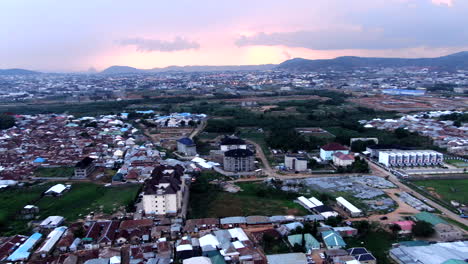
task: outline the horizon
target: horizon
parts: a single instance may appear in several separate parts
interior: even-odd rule
[[[84,72],[91,68],[101,71],[111,66],[120,65],[142,69],[163,68],[173,66],[213,66],[278,64],[291,58],[318,59],[330,59],[341,56],[414,58],[437,57],[468,50],[468,32],[463,26],[468,23],[468,2],[457,0],[361,0],[351,3],[344,0],[315,1],[299,0],[292,5],[281,1],[260,0],[253,2],[242,0],[232,3],[222,3],[212,0],[204,0],[193,3],[187,0],[176,3],[157,3],[147,0],[142,0],[138,5],[124,1],[103,0],[97,3],[87,0],[72,3],[52,0],[31,1],[21,0],[0,2],[0,10],[2,10],[0,36],[4,40],[0,44],[0,69],[20,68],[44,72]]]

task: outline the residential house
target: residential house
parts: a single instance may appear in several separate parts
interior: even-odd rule
[[[192,139],[186,137],[178,140],[177,141],[177,150],[178,152],[183,154],[186,156],[195,156],[197,153],[196,149],[196,145]]]
[[[333,159],[333,154],[340,152],[344,154],[349,154],[349,149],[346,147],[338,143],[330,143],[325,145],[320,148],[320,158],[325,161],[332,161]]]
[[[234,172],[247,172],[255,170],[255,160],[254,153],[247,149],[232,149],[224,152],[224,160],[223,165],[225,171]]]
[[[335,153],[334,152],[332,159],[334,165],[339,166],[345,167],[351,165],[352,165],[355,160],[355,158],[354,154],[350,153],[351,154],[344,154],[343,152],[339,151]]]
[[[299,171],[297,172],[306,171],[307,169],[307,164],[308,162],[306,158],[300,155],[296,155],[288,154],[289,155],[285,155],[285,165],[288,170]]]
[[[95,164],[94,159],[89,157],[86,157],[80,161],[75,165],[74,176],[74,177],[78,179],[82,179],[86,178],[90,176],[93,171],[94,173],[95,168]]]
[[[322,237],[327,249],[340,249],[346,247],[346,244],[343,239],[337,232],[333,231],[325,231],[321,233]]]
[[[463,232],[459,229],[455,227],[439,217],[431,213],[426,212],[422,212],[412,216],[418,221],[424,221],[430,223],[433,227],[435,231],[435,236],[439,241],[448,242],[455,241],[463,239]]]

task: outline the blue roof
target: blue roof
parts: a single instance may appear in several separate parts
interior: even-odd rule
[[[6,259],[9,261],[15,261],[24,260],[28,259],[31,253],[32,252],[30,252],[37,243],[42,237],[42,234],[38,233],[35,233],[32,235],[20,246]]]
[[[339,234],[334,231],[324,231],[323,233],[322,231],[322,236],[323,240],[327,246],[328,247],[334,247],[338,246],[341,247],[345,247],[346,245],[346,244],[343,239]]]
[[[43,158],[39,157],[35,159],[34,162],[37,163],[41,163],[47,161]]]
[[[155,112],[152,110],[147,110],[145,111],[136,111],[136,113],[143,114],[151,114]]]
[[[180,144],[189,145],[194,145],[194,143],[192,139],[188,138],[181,138],[183,139],[179,139],[178,142],[182,143]]]

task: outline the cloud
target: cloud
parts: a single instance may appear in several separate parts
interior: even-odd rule
[[[454,0],[432,0],[432,3],[438,5],[445,5],[449,7],[452,7],[453,5]]]
[[[125,46],[135,46],[137,51],[142,52],[152,52],[156,51],[163,52],[173,52],[185,50],[189,50],[193,49],[196,50],[200,48],[200,44],[197,42],[186,39],[187,38],[177,36],[172,40],[168,41],[166,40],[150,39],[142,38],[128,38],[120,40],[118,44]]]
[[[422,46],[435,47],[468,45],[468,34],[455,31],[444,30],[440,31],[434,29],[434,34],[439,36],[427,35],[424,29],[414,28],[410,30],[395,27],[385,29],[381,27],[369,28],[358,28],[336,29],[309,31],[277,32],[269,33],[260,32],[256,34],[247,36],[242,34],[234,43],[238,46],[283,46],[297,48],[303,48],[315,50],[333,50],[356,49],[378,50],[385,49],[400,49],[417,47]]]

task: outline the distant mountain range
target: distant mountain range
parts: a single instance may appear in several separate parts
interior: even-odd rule
[[[468,70],[468,51],[465,51],[445,56],[433,58],[381,58],[365,57],[345,56],[332,59],[311,60],[299,58],[288,60],[278,65],[273,64],[257,65],[219,66],[171,66],[162,68],[144,69],[139,69],[127,66],[112,66],[100,72],[100,74],[132,74],[147,73],[170,72],[197,72],[220,71],[254,71],[273,70],[298,71],[313,71],[329,69],[344,70],[365,67],[428,67],[443,70],[454,70],[461,69]],[[23,69],[0,69],[0,75],[23,75],[40,74],[40,72]]]
[[[326,69],[330,69],[345,70],[354,68],[369,67],[427,67],[448,70],[464,69],[468,70],[468,52],[466,51],[445,56],[433,58],[383,58],[361,57],[346,56],[333,59],[311,60],[299,58],[288,60],[278,65],[276,69],[291,71],[314,71]]]
[[[36,74],[40,74],[40,72],[27,70],[23,69],[0,69],[0,75],[27,75]]]
[[[264,65],[250,65],[228,66],[170,66],[162,68],[144,69],[139,69],[127,66],[112,66],[100,72],[102,74],[121,74],[144,73],[171,72],[197,72],[220,71],[254,71],[269,70],[273,69],[278,65],[272,64],[266,64]]]

